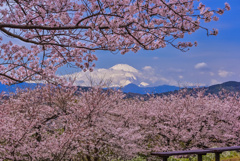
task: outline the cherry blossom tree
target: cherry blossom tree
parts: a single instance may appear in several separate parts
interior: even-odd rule
[[[224,97],[220,97],[212,95],[205,96],[203,92],[199,92],[195,95],[183,93],[168,96],[158,97],[152,97],[148,100],[138,99],[125,99],[123,94],[118,91],[104,91],[98,88],[94,88],[88,91],[80,91],[77,95],[73,89],[61,87],[57,88],[54,86],[44,86],[33,90],[20,91],[16,94],[12,95],[5,99],[0,99],[0,160],[85,160],[89,161],[96,160],[108,160],[117,159],[124,160],[131,159],[140,155],[149,156],[150,152],[159,151],[180,150],[239,145],[240,141],[240,103],[239,96],[235,95],[224,95]]]
[[[0,0],[0,32],[1,30],[0,45],[0,81],[5,84],[19,83],[31,80],[35,80],[60,81],[56,74],[57,69],[65,65],[80,68],[85,71],[88,70],[92,71],[97,59],[93,52],[99,50],[105,50],[115,52],[119,51],[123,54],[129,51],[137,52],[141,49],[148,50],[153,50],[166,47],[170,45],[182,51],[186,51],[189,47],[196,46],[197,42],[189,42],[179,41],[184,35],[193,33],[200,29],[206,30],[206,35],[217,35],[218,31],[217,29],[210,30],[201,25],[203,22],[218,21],[217,14],[222,15],[226,10],[230,10],[229,4],[225,2],[225,8],[222,9],[212,10],[197,0],[100,0],[6,0]]]
[[[6,100],[2,100],[0,107],[0,118],[1,122],[0,133],[0,160],[4,159],[15,160],[56,160],[85,159],[90,161],[93,158],[106,158],[115,150],[111,147],[115,145],[109,138],[115,139],[114,138],[111,133],[107,133],[109,128],[114,128],[111,124],[111,120],[106,120],[106,116],[112,113],[112,117],[114,120],[114,115],[111,111],[116,108],[119,100],[123,97],[123,93],[109,91],[104,93],[103,94],[101,89],[95,89],[85,92],[80,92],[80,97],[76,96],[73,89],[50,87],[50,85],[32,90],[19,91],[17,95],[10,96],[10,98]],[[116,125],[120,125],[118,123],[113,121]],[[103,128],[103,123],[105,127]]]

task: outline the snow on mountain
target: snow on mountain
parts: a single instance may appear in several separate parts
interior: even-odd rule
[[[134,73],[138,73],[138,70],[129,65],[125,64],[119,64],[115,65],[109,69],[116,70],[118,70],[128,72]]]
[[[131,83],[132,83],[140,87],[157,86],[155,85],[164,84],[175,85],[175,86],[179,85],[177,81],[171,78],[168,78],[164,77],[159,73],[156,72],[154,68],[150,66],[146,66],[139,70],[127,64],[117,64],[107,69],[105,68],[98,68],[100,69],[95,68],[93,72],[84,72],[82,71],[71,74],[65,75],[62,76],[64,77],[71,78],[75,80],[75,84],[73,85],[80,86],[84,86],[101,85],[105,87],[123,87]]]
[[[79,72],[68,75],[64,75],[63,77],[69,77],[75,80],[75,84],[73,85],[84,86],[98,85],[100,84],[107,87],[123,87],[131,83],[137,83],[139,78],[140,72],[136,69],[126,64],[118,64],[108,69],[102,69],[104,68],[96,69],[92,72]]]
[[[139,86],[140,87],[144,87],[149,85],[149,84],[145,82],[141,82]]]

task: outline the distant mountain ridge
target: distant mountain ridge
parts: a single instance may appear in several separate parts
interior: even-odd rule
[[[213,85],[206,88],[208,93],[213,93],[211,94],[216,93],[217,93],[221,91],[223,89],[224,89],[229,92],[229,91],[234,92],[240,92],[240,82],[233,81],[229,81],[227,82],[223,82],[225,83]]]
[[[24,83],[26,82],[22,83],[16,84],[10,86],[6,85],[0,83],[0,93],[4,91],[5,92],[15,92],[17,88],[23,89],[27,87],[28,88],[32,88],[32,89],[36,87],[38,85],[34,83]]]
[[[153,94],[156,96],[160,96],[165,95],[174,94],[182,90],[182,88],[174,86],[165,85],[154,87],[140,87],[134,84],[128,84],[128,85],[120,89],[125,93],[127,98],[130,98],[138,96],[148,97],[147,94]],[[229,81],[221,84],[218,84],[207,87],[201,87],[197,88],[197,91],[202,90],[204,90],[206,95],[209,94],[217,94],[224,89],[227,92],[240,93],[240,82],[233,81]],[[17,87],[22,88],[29,87],[27,88],[32,88],[36,87],[37,84],[31,83],[20,83],[22,84],[18,84],[10,86],[0,84],[0,94],[2,91],[9,92],[15,92]],[[190,87],[186,88],[183,88],[187,90],[187,93],[192,93],[196,92],[196,88]],[[86,87],[79,86],[78,85],[79,89],[85,90],[87,90],[91,87]]]
[[[119,89],[125,93],[132,93],[145,94],[150,93],[148,94],[162,93],[177,90],[181,89],[180,88],[175,86],[164,85],[155,87],[140,87],[134,84],[129,84],[122,88],[116,88]],[[17,88],[22,88],[29,87],[33,88],[36,87],[37,84],[33,83],[20,83],[22,84],[18,84],[10,86],[5,85],[1,84],[0,85],[0,92],[4,91],[7,92],[15,92]],[[89,87],[77,86],[80,88],[84,90],[86,90],[91,87]]]
[[[164,85],[153,87],[140,87],[134,84],[129,84],[127,85],[121,89],[124,93],[130,93],[128,92],[133,93],[144,94],[148,94],[163,93],[171,91],[179,90],[181,88],[174,86]]]
[[[218,84],[207,87],[193,88],[185,88],[186,90],[185,94],[192,94],[197,92],[198,91],[204,91],[204,95],[212,94],[216,95],[220,95],[220,92],[229,93],[238,94],[236,93],[240,94],[240,82],[233,81],[229,81],[221,84]],[[172,91],[163,93],[158,93],[154,95],[158,96],[167,95],[171,94],[175,94],[181,91],[182,90],[174,90],[176,91]]]

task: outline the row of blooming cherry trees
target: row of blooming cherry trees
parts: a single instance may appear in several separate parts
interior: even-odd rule
[[[185,42],[181,40],[187,34],[193,33],[200,29],[206,30],[206,35],[217,35],[219,30],[206,28],[201,24],[218,20],[217,15],[222,15],[226,10],[230,10],[229,4],[225,2],[225,8],[211,9],[197,0],[0,0],[0,82],[6,84],[20,83],[25,81],[34,80],[46,80],[49,82],[65,83],[56,74],[57,69],[65,65],[76,67],[85,71],[88,70],[92,71],[97,57],[92,53],[99,50],[125,53],[129,51],[137,52],[141,49],[148,50],[153,50],[166,47],[170,45],[180,50],[185,51],[190,47],[197,46],[197,42]]]
[[[124,99],[124,94],[118,91],[104,91],[98,88],[80,92],[76,95],[73,89],[67,88],[58,88],[49,86],[45,86],[32,90],[19,91],[16,96],[15,94],[7,98],[3,93],[0,108],[0,160],[8,159],[11,160],[77,160],[89,160],[132,159],[140,154],[148,156],[151,151],[181,150],[219,146],[228,146],[239,145],[240,141],[240,101],[238,97],[234,95],[226,95],[222,97],[210,95],[204,97],[203,92],[199,92],[195,95],[185,95],[181,93],[174,95],[159,97],[152,97],[146,101],[139,99]]]

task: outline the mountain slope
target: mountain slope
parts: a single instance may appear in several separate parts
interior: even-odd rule
[[[5,85],[0,83],[0,93],[3,92],[3,91],[8,93],[9,92],[15,92],[17,88],[23,89],[26,88],[30,88],[32,89],[36,87],[38,85],[34,83],[27,83],[23,82],[25,83],[16,84],[9,86]]]
[[[199,92],[197,91],[205,90],[204,95],[212,94],[216,95],[220,95],[220,92],[229,93],[240,93],[240,82],[233,81],[229,81],[221,84],[218,84],[207,87],[193,88],[185,88],[185,94],[193,94]],[[173,91],[162,93],[158,93],[154,95],[158,96],[167,95],[171,94],[175,94],[180,92],[183,90],[175,90],[177,91]]]
[[[165,85],[154,87],[140,87],[134,84],[129,84],[127,85],[121,89],[124,93],[130,93],[128,92],[132,93],[145,94],[150,93],[148,94],[162,93],[172,91],[178,90],[181,88],[174,86]]]
[[[229,81],[221,84],[218,84],[210,86],[207,88],[207,92],[212,94],[216,94],[222,90],[223,89],[224,89],[228,92],[240,92],[240,82],[233,81]]]

